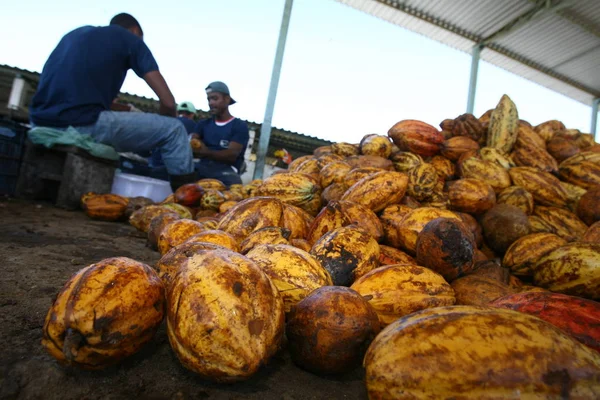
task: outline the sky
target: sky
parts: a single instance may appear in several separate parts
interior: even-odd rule
[[[367,133],[385,134],[394,123],[404,119],[418,119],[436,126],[445,118],[454,118],[466,111],[468,86],[471,60],[470,55],[332,0],[295,0],[294,3],[272,123],[276,127],[334,141],[358,142]],[[144,31],[144,37],[177,101],[192,101],[198,109],[208,109],[204,88],[214,80],[225,81],[237,103],[229,109],[233,115],[254,122],[263,122],[283,8],[284,0],[180,0],[176,2],[130,0],[126,1],[107,0],[83,3],[75,0],[34,1],[22,0],[3,8],[0,21],[0,63],[40,72],[48,56],[64,34],[82,25],[106,25],[116,13],[127,12],[137,17]],[[508,94],[516,104],[520,117],[535,125],[550,119],[562,120],[568,128],[590,132],[591,108],[483,61],[480,63],[474,115],[479,116],[497,104],[503,94]],[[130,71],[122,88],[125,92],[156,98],[146,83]]]

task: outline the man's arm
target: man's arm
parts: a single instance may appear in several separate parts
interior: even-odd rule
[[[155,93],[158,96],[160,104],[159,112],[161,115],[176,117],[176,105],[174,97],[161,73],[157,70],[146,73],[143,78],[149,86]]]
[[[205,146],[200,147],[199,149],[194,149],[194,155],[204,158],[212,159],[213,160],[227,163],[233,165],[237,159],[238,155],[242,152],[244,146],[240,143],[231,141],[228,148],[223,150],[213,150],[209,149]]]

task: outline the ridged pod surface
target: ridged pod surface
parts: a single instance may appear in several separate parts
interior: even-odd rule
[[[289,239],[304,238],[308,235],[309,229],[314,219],[313,216],[301,208],[285,203],[283,205],[283,212],[281,222],[281,226],[289,230],[290,232]]]
[[[505,154],[510,153],[517,139],[519,120],[517,109],[515,105],[507,95],[503,95],[501,99],[492,113],[488,127],[487,138],[487,146],[496,148],[500,150]]]
[[[491,147],[485,147],[480,149],[479,153],[482,160],[494,163],[505,169],[509,169],[515,166],[514,161],[508,156],[504,154],[499,150],[495,148]]]
[[[444,138],[436,128],[424,122],[416,120],[403,120],[392,126],[388,132],[388,135],[392,140],[401,150],[411,152],[423,156],[432,156],[438,153],[443,142]]]
[[[163,284],[154,270],[147,265],[125,257],[105,259],[82,269],[73,275],[62,288],[48,312],[44,323],[42,344],[48,352],[61,363],[86,369],[100,369],[113,364],[136,352],[153,337],[164,316],[165,296]]]
[[[379,156],[384,158],[388,158],[392,151],[392,144],[389,138],[386,136],[374,134],[370,134],[364,136],[359,145],[360,150],[361,154],[366,155],[370,155]]]
[[[313,291],[323,286],[329,286],[333,284],[331,277],[318,261],[307,252],[286,244],[261,244],[251,249],[246,256],[255,262],[271,280],[278,290],[283,300],[285,312],[289,312],[291,308]]]
[[[480,399],[557,398],[590,399],[600,397],[600,354],[588,348],[550,324],[533,316],[510,310],[487,307],[463,306],[451,306],[420,311],[407,316],[386,327],[372,343],[365,357],[366,381],[369,399]]]
[[[600,303],[582,298],[556,293],[538,291],[513,294],[498,299],[491,303],[491,306],[509,309],[533,315],[554,325],[585,345],[600,352]]]
[[[400,264],[417,265],[415,259],[406,253],[396,248],[380,244],[380,256],[379,260],[381,266]]]
[[[583,242],[595,244],[599,244],[600,246],[600,221],[599,221],[589,226],[581,240]]]
[[[383,237],[383,230],[381,222],[375,213],[366,207],[360,204],[345,200],[331,202],[321,209],[320,213],[316,216],[310,227],[309,232],[306,237],[309,242],[313,244],[321,237],[334,229],[344,226],[355,224],[359,226],[372,236],[378,241]]]
[[[461,176],[464,178],[479,179],[484,181],[492,187],[497,194],[511,185],[511,180],[508,171],[504,168],[497,164],[492,162],[479,159],[475,157],[471,157],[461,162],[460,165]]]
[[[162,230],[159,236],[157,244],[160,254],[163,255],[172,248],[186,241],[191,237],[205,230],[204,227],[197,221],[189,219],[178,219],[166,225]]]
[[[283,214],[283,204],[279,199],[268,197],[253,197],[240,202],[225,213],[217,224],[216,228],[227,232],[242,240],[254,231],[269,226],[280,226]]]
[[[514,185],[522,187],[533,195],[535,201],[542,205],[561,207],[566,207],[568,198],[567,194],[560,184],[559,180],[551,174],[532,167],[516,167],[510,169],[509,173]]]
[[[279,227],[265,227],[253,232],[244,239],[240,244],[239,249],[239,253],[246,254],[255,247],[264,244],[284,244],[286,245],[290,244],[289,239],[290,232],[288,229]]]
[[[521,276],[529,277],[533,275],[532,267],[536,264],[539,259],[553,250],[568,243],[564,239],[554,234],[548,233],[536,233],[524,236],[515,241],[507,250],[502,261],[503,266],[510,269],[511,273],[517,276]]]
[[[284,312],[283,303],[277,289],[268,277],[253,261],[239,254],[226,250],[201,251],[191,257],[173,281],[167,309],[167,332],[172,349],[185,367],[207,379],[219,382],[233,382],[249,378],[279,349],[284,329]]]
[[[347,157],[359,154],[359,147],[356,145],[344,142],[340,142],[331,144],[331,150],[333,154],[340,155],[344,157]]]
[[[525,189],[519,186],[512,186],[505,189],[497,195],[497,204],[508,204],[516,207],[520,209],[528,215],[532,215],[534,208],[534,200],[532,195]]]
[[[257,196],[269,196],[274,197],[284,202],[301,208],[312,215],[316,215],[321,207],[321,189],[316,179],[312,178],[308,175],[300,173],[288,173],[273,175],[265,179],[262,184],[257,188]]]
[[[457,211],[474,214],[481,214],[492,208],[496,203],[496,196],[492,187],[484,181],[479,179],[471,179],[467,178],[454,181],[448,183],[447,190],[451,208]]]
[[[579,240],[583,235],[587,229],[587,226],[573,213],[565,209],[554,207],[536,206],[534,210],[534,215],[540,218],[548,225],[549,225],[556,234],[569,242]]]
[[[90,193],[88,194],[84,194],[81,199],[81,204],[87,216],[93,219],[108,221],[116,221],[123,218],[129,202],[128,198],[113,194],[100,194]]]
[[[468,137],[464,136],[455,136],[445,141],[444,141],[441,147],[441,154],[445,157],[452,161],[457,161],[463,153],[470,151],[477,151],[480,147],[478,143],[474,140]]]
[[[600,245],[580,242],[573,242],[560,247],[550,252],[540,259],[533,268],[535,284],[555,292],[597,300],[600,299]]]
[[[379,245],[373,237],[356,225],[350,225],[335,229],[322,236],[313,246],[310,253],[330,274],[335,285],[342,286],[349,286],[358,278],[379,266]]]
[[[595,186],[600,185],[600,165],[596,163],[588,161],[583,161],[578,163],[572,163],[564,165],[562,163],[559,169],[559,174],[562,179],[568,182],[586,189],[591,189]]]
[[[240,251],[240,245],[237,239],[232,235],[226,232],[219,230],[205,230],[192,236],[188,238],[185,242],[198,242],[211,243],[219,245],[236,252]]]
[[[393,171],[383,171],[363,178],[349,188],[342,197],[342,200],[352,201],[363,205],[375,212],[379,212],[389,205],[399,202],[404,195],[408,185],[408,178],[405,174]]]
[[[498,298],[515,292],[509,285],[493,277],[475,273],[470,275],[464,276],[453,281],[451,285],[456,297],[456,304],[463,305],[485,306],[490,302]]]
[[[401,151],[391,155],[389,159],[393,162],[394,168],[397,172],[407,172],[418,165],[424,162],[423,161],[422,157],[416,154],[406,151]]]
[[[182,268],[189,258],[190,258],[197,253],[206,250],[228,250],[228,249],[217,244],[205,242],[185,242],[173,248],[160,258],[155,267],[159,275],[165,286],[168,295],[170,286],[175,276]]]
[[[528,166],[536,168],[546,172],[555,173],[558,171],[558,163],[546,150],[533,146],[529,146],[525,147],[521,147],[517,148],[511,153],[511,157],[517,166]]]
[[[437,218],[451,218],[458,221],[461,221],[460,217],[456,214],[450,211],[431,207],[424,207],[412,210],[406,214],[395,228],[398,238],[398,243],[391,243],[392,246],[402,248],[406,250],[411,254],[415,254],[418,235],[427,223]]]
[[[140,208],[132,213],[129,219],[129,223],[133,226],[138,230],[142,232],[147,233],[148,232],[150,223],[153,218],[163,213],[175,212],[174,211],[161,205],[151,205]]]
[[[325,188],[331,184],[335,182],[342,182],[346,174],[351,170],[351,166],[347,163],[343,161],[334,161],[324,166],[320,171],[320,183],[321,187]]]
[[[432,195],[436,186],[439,181],[439,177],[434,166],[429,163],[422,163],[408,172],[408,181],[407,194],[420,201],[427,199]]]
[[[399,264],[380,267],[373,270],[356,281],[351,287],[363,296],[375,310],[383,327],[408,314],[427,308],[451,305],[455,303],[454,291],[441,275],[429,269],[415,265],[404,265]]]

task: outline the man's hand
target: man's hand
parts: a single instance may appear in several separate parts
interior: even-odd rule
[[[160,105],[159,114],[167,116],[176,117],[176,105],[174,97],[161,73],[158,71],[151,71],[142,77],[159,98]]]

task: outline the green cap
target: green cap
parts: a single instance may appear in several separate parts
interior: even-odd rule
[[[181,112],[182,111],[186,112],[193,113],[195,114],[197,111],[192,102],[187,101],[180,103],[177,107],[177,112]]]

